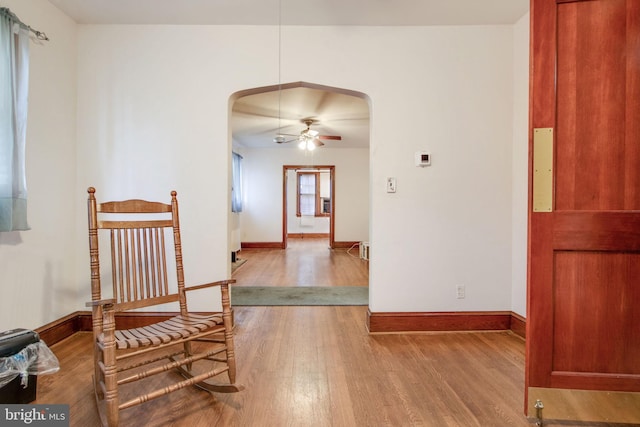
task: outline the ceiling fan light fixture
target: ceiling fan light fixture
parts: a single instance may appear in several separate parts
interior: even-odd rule
[[[311,151],[315,150],[317,146],[315,142],[314,138],[307,135],[300,135],[298,147],[302,150]]]
[[[308,127],[315,121],[311,119],[306,119],[302,122],[307,125],[307,128],[301,131],[300,134],[295,134],[279,133],[273,138],[273,142],[280,144],[293,142],[297,141],[299,149],[309,151],[315,150],[317,148],[326,145],[320,140],[324,139],[333,140],[341,140],[343,137],[336,135],[320,135],[320,131],[312,130]],[[292,136],[298,138],[287,139],[287,136],[291,137]]]

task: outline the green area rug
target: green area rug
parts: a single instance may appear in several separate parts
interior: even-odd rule
[[[233,286],[231,292],[231,300],[232,306],[307,306],[322,305],[326,306],[339,305],[368,305],[368,287],[361,286],[331,287],[308,286],[292,287],[262,286]]]

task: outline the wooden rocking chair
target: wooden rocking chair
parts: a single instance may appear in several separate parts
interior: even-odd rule
[[[94,386],[102,425],[117,426],[119,421],[119,411],[192,385],[214,392],[238,392],[244,387],[235,383],[236,374],[229,287],[236,280],[227,280],[185,288],[182,258],[177,198],[175,191],[171,192],[171,204],[136,200],[117,201],[97,204],[94,188],[88,188],[89,236],[92,300],[87,305],[91,307],[94,341]],[[151,325],[120,330],[116,328],[116,313],[167,303],[179,303],[179,314]],[[189,313],[187,309],[187,292],[209,287],[220,287],[222,306],[222,312],[202,314]],[[187,379],[178,377],[174,383],[158,387],[156,382],[150,384],[148,377],[175,369]],[[99,250],[99,235],[104,234],[111,247],[110,255],[101,260]],[[171,250],[175,258],[175,281],[169,278],[174,273],[167,269],[167,258],[171,258]],[[138,386],[127,386],[127,400],[123,401],[122,385],[139,381]],[[101,275],[100,262],[110,263],[108,274]],[[221,383],[213,383],[206,380],[220,376],[229,377]],[[101,289],[101,279],[112,282],[111,288]],[[174,282],[175,289],[171,289],[170,282]]]

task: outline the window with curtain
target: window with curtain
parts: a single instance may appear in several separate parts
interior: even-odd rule
[[[27,192],[25,172],[25,155],[29,62],[29,29],[23,24],[6,8],[0,8],[0,231],[7,231],[28,230],[27,215]]]
[[[296,208],[296,214],[298,217],[303,216],[313,216],[317,217],[330,216],[331,205],[330,192],[330,171],[313,172],[309,171],[297,171]]]
[[[242,161],[243,157],[233,151],[232,156],[232,177],[231,200],[231,206],[232,212],[242,212]]]
[[[315,216],[316,214],[318,187],[318,174],[315,172],[299,172],[297,176],[298,177],[297,206],[297,216],[310,215]]]

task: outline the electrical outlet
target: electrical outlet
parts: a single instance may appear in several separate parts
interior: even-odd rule
[[[458,299],[464,299],[465,297],[465,286],[463,285],[457,285],[456,288],[456,294]]]

